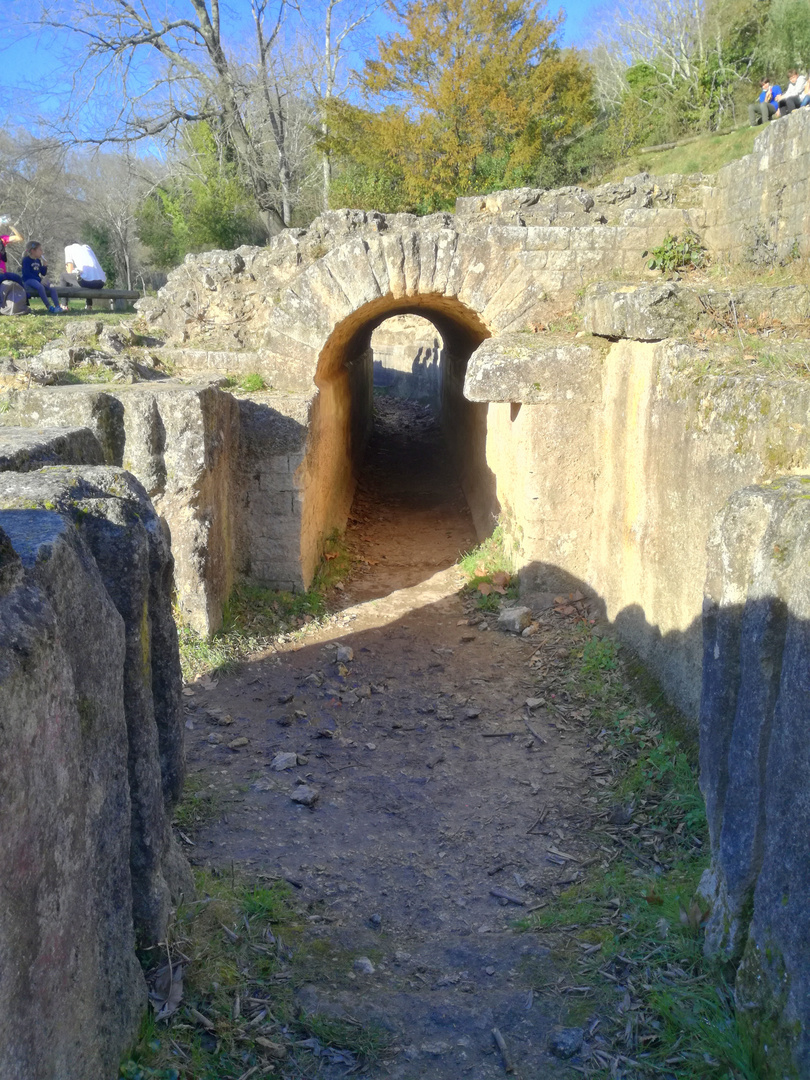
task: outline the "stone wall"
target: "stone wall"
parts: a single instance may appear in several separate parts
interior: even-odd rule
[[[539,347],[530,335],[509,335],[487,341],[473,355],[467,373],[465,396],[489,402],[486,460],[496,479],[498,503],[528,590],[557,591],[582,587],[602,601],[606,615],[661,680],[669,696],[693,719],[698,714],[702,658],[701,619],[705,565],[703,554],[716,513],[733,492],[748,484],[810,469],[810,386],[805,380],[709,374],[711,354],[703,348],[676,342],[653,344],[626,341]]]
[[[165,940],[171,903],[194,891],[189,871],[172,838],[168,819],[182,787],[183,761],[179,655],[170,605],[172,561],[160,524],[141,485],[122,469],[66,467],[0,473],[0,765],[3,796],[0,806],[0,847],[4,869],[4,899],[0,909],[0,1075],[11,1080],[113,1080],[122,1054],[135,1037],[146,1005],[146,988],[135,950]],[[42,455],[54,441],[46,437]]]
[[[712,865],[700,885],[710,910],[706,934],[706,951],[739,962],[735,991],[739,1021],[750,1034],[763,1075],[776,1078],[810,1076],[810,827],[810,744],[807,733],[810,680],[810,476],[802,476],[736,492],[723,509],[711,534],[704,620],[704,679],[700,715],[701,741],[701,786],[705,797],[712,845]]]
[[[800,109],[765,127],[755,140],[753,153],[722,168],[705,199],[706,219],[705,240],[710,251],[717,257],[725,257],[731,262],[746,261],[760,268],[768,268],[797,257],[810,255],[810,209],[804,196],[810,176],[810,112]]]

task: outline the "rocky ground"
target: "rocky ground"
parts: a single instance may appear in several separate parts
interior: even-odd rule
[[[426,407],[377,399],[376,431],[350,521],[348,540],[358,570],[335,591],[341,610],[334,621],[218,680],[202,679],[187,690],[189,786],[218,810],[193,833],[192,859],[199,864],[288,879],[308,910],[312,933],[328,941],[323,966],[297,993],[302,1008],[381,1024],[392,1036],[391,1050],[367,1075],[404,1079],[502,1076],[507,1066],[524,1079],[571,1074],[559,1054],[560,997],[543,991],[566,981],[534,934],[516,932],[515,921],[541,908],[600,855],[586,833],[597,812],[596,794],[606,772],[583,724],[587,714],[566,691],[570,657],[575,654],[585,602],[539,608],[531,637],[499,630],[496,615],[482,615],[457,566],[457,557],[476,543],[465,501],[452,476],[436,424]],[[321,1075],[345,1075],[346,1067],[324,1061]],[[492,1030],[497,1028],[507,1048],[507,1062]]]

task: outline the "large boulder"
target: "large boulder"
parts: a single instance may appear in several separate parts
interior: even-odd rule
[[[125,471],[107,467],[66,467],[26,473],[0,473],[0,507],[17,512],[17,521],[28,522],[21,512],[44,507],[55,509],[54,520],[71,524],[90,556],[105,591],[124,623],[124,655],[122,665],[123,705],[128,745],[129,799],[131,812],[130,859],[132,890],[132,913],[139,945],[151,946],[164,939],[172,900],[192,890],[190,874],[171,837],[168,813],[180,795],[183,778],[183,735],[178,642],[171,609],[172,556],[160,522],[142,486]],[[14,534],[19,545],[27,539],[20,526]]]
[[[810,810],[810,741],[807,731],[810,671],[810,477],[793,477],[736,492],[722,512],[710,542],[704,623],[704,673],[701,709],[701,786],[706,799],[713,861],[700,886],[711,907],[706,937],[706,949],[734,960],[741,958],[735,982],[739,1015],[751,1034],[768,1078],[810,1076]]]
[[[32,507],[38,498],[24,508],[0,510],[0,859],[3,869],[3,899],[0,910],[0,1075],[6,1080],[112,1080],[122,1054],[135,1037],[146,1002],[146,986],[136,957],[130,865],[131,813],[128,778],[128,743],[124,691],[126,628],[91,553],[67,513]]]

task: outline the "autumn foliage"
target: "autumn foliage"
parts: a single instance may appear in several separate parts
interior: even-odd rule
[[[389,10],[402,29],[378,42],[378,59],[367,60],[357,79],[363,105],[334,102],[329,119],[328,145],[337,165],[334,187],[334,204],[371,206],[384,211],[407,210],[426,212],[451,207],[457,195],[533,182],[540,158],[589,118],[592,98],[591,76],[575,53],[559,48],[556,38],[561,18],[549,18],[536,0],[389,0]]]

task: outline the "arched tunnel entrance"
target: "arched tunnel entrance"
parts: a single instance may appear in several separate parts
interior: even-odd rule
[[[321,556],[323,540],[336,529],[344,529],[374,430],[374,360],[371,335],[393,316],[418,316],[432,324],[441,341],[440,357],[430,359],[431,372],[423,372],[435,392],[425,395],[436,424],[412,424],[409,430],[397,430],[396,407],[391,403],[381,407],[377,435],[371,446],[372,458],[379,456],[381,442],[387,442],[389,464],[393,465],[392,450],[402,469],[432,473],[431,486],[455,476],[468,506],[473,532],[470,540],[482,539],[492,531],[498,512],[494,476],[486,464],[487,404],[468,402],[462,394],[469,356],[490,333],[476,314],[456,299],[438,296],[386,298],[368,303],[336,326],[321,352],[315,381],[320,391],[313,405],[306,468],[301,554],[305,580],[310,581]],[[408,455],[409,441],[412,454],[408,462],[401,460]],[[376,483],[382,478],[377,467]]]

